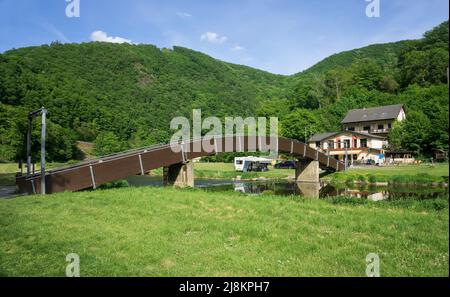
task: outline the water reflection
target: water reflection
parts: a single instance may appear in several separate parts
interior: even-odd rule
[[[225,180],[195,179],[195,186],[211,192],[230,191],[242,192],[250,195],[273,194],[286,196],[289,195],[297,195],[321,198],[339,196],[356,197],[354,198],[368,199],[373,201],[405,199],[405,198],[428,199],[436,198],[443,195],[448,195],[448,188],[440,187],[398,186],[345,186],[336,186],[324,183],[299,183],[284,180],[280,181],[267,180],[263,181],[239,181]],[[133,176],[128,179],[129,184],[136,187],[145,186],[162,186],[162,178],[157,176]]]

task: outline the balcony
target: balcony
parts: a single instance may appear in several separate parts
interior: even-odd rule
[[[371,129],[370,133],[373,134],[382,134],[389,133],[391,129],[389,128],[385,128],[387,129]]]
[[[349,151],[356,151],[354,150],[366,151],[370,148],[366,147],[350,147],[348,148],[342,147],[340,148],[334,148],[324,149],[321,151],[327,152],[329,150],[331,152],[336,152],[340,151],[345,152],[346,150]]]

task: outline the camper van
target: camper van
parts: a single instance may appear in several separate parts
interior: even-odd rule
[[[241,172],[263,171],[268,171],[268,167],[272,162],[272,160],[264,158],[251,156],[249,157],[236,157],[234,161],[235,170]]]

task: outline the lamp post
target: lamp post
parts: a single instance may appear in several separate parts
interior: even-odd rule
[[[28,114],[28,120],[27,143],[27,178],[31,173],[31,148],[32,126],[32,121],[34,117],[41,115],[41,173],[40,171],[41,177],[41,194],[44,195],[46,194],[45,175],[45,156],[46,126],[46,117],[47,111],[43,106],[40,110],[33,111]]]

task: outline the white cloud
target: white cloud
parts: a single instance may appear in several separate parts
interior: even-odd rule
[[[221,36],[218,34],[214,32],[206,32],[201,35],[201,41],[203,41],[205,40],[211,43],[220,44],[221,44],[227,41],[227,37],[225,36]]]
[[[131,40],[126,39],[121,37],[118,37],[108,36],[106,32],[100,31],[94,31],[91,35],[91,40],[94,41],[102,42],[117,43],[131,43]]]
[[[177,12],[176,15],[182,18],[191,18],[192,16],[192,15],[186,12]]]
[[[233,51],[244,51],[245,49],[245,48],[237,44],[235,46],[230,49]]]

